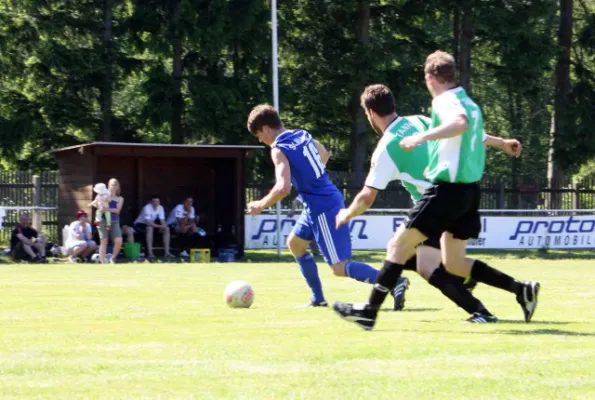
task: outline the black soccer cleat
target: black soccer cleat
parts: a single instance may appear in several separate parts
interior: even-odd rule
[[[328,303],[326,301],[316,302],[312,300],[308,303],[299,307],[300,308],[305,308],[322,307],[328,307]]]
[[[538,296],[540,289],[540,283],[533,281],[525,281],[521,283],[521,289],[516,297],[517,301],[520,305],[523,310],[525,322],[530,322],[535,311],[537,306],[538,300]]]
[[[478,283],[476,280],[470,277],[468,277],[464,280],[463,284],[466,289],[471,293],[474,290]]]
[[[495,316],[479,312],[475,312],[464,322],[469,323],[496,323],[498,320]]]
[[[372,330],[375,324],[376,318],[376,313],[369,309],[367,304],[355,304],[336,301],[333,305],[333,309],[341,318],[354,323],[365,330]]]
[[[410,282],[408,278],[404,277],[400,277],[395,287],[391,292],[391,293],[394,298],[394,310],[399,311],[404,309],[405,301],[405,293],[409,286]]]

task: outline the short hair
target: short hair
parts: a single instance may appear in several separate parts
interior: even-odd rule
[[[183,200],[183,202],[184,202],[189,199],[192,200],[194,200],[193,196],[185,196]]]
[[[455,82],[456,76],[456,63],[453,56],[443,51],[439,50],[429,55],[426,59],[424,68],[424,72],[432,76],[441,83],[450,83]]]
[[[161,198],[157,195],[155,194],[151,196],[150,199],[152,200],[156,199],[160,199]]]
[[[389,115],[396,112],[395,99],[390,89],[386,86],[382,84],[374,84],[366,87],[360,98],[361,106],[367,111],[371,110],[375,113],[382,117]]]
[[[275,129],[281,128],[283,125],[278,112],[274,107],[268,104],[262,104],[254,107],[250,113],[248,118],[247,125],[248,130],[254,135],[261,129],[265,126]]]

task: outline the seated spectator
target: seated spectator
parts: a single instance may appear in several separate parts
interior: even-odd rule
[[[145,235],[146,240],[147,258],[155,258],[153,251],[153,243],[154,231],[156,230],[162,234],[165,257],[173,257],[170,253],[170,230],[166,223],[164,208],[160,204],[160,200],[158,196],[152,196],[150,203],[146,204],[137,218],[134,223],[134,230],[139,233]]]
[[[197,225],[198,219],[195,213],[195,210],[193,206],[193,198],[189,196],[185,198],[184,202],[182,204],[178,204],[171,212],[167,220],[167,225],[177,234],[186,235],[197,234]]]
[[[12,232],[11,235],[11,254],[14,260],[23,260],[41,263],[46,263],[45,244],[45,238],[41,235],[33,228],[31,226],[31,219],[29,214],[24,213],[20,215],[19,222]]]
[[[88,223],[88,215],[83,209],[76,212],[76,220],[69,225],[68,236],[65,241],[65,246],[66,254],[69,254],[69,260],[72,262],[78,262],[80,257],[81,258],[88,261],[88,259],[95,251],[97,247],[96,242],[92,240],[92,228],[90,223]]]

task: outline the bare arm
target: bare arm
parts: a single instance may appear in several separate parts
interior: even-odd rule
[[[506,139],[499,137],[486,134],[486,137],[483,143],[487,146],[494,147],[499,149],[503,151],[510,156],[515,157],[519,157],[522,151],[522,145],[518,140],[514,139]]]
[[[362,214],[370,208],[374,202],[378,194],[378,190],[368,186],[364,186],[354,199],[350,205],[346,210],[345,214],[345,218],[347,218],[347,221],[353,218]]]
[[[401,148],[405,150],[413,150],[416,146],[431,140],[445,139],[458,136],[464,133],[468,127],[467,117],[463,115],[459,115],[451,121],[434,128],[428,130],[428,131],[407,137],[403,138],[400,143]]]
[[[275,168],[276,183],[268,194],[260,200],[251,202],[248,205],[248,209],[251,215],[255,215],[287,196],[291,190],[291,175],[289,162],[286,156],[277,148],[273,148],[271,151],[271,155]]]
[[[319,142],[316,140],[314,140],[316,146],[321,158],[321,160],[325,166],[330,158],[330,152],[328,152],[326,148]]]
[[[27,238],[22,234],[18,234],[16,235],[19,240],[25,244],[29,245],[30,246],[34,245],[34,241],[31,241],[33,240]]]
[[[439,126],[435,128],[429,130],[422,134],[424,138],[424,142],[430,140],[434,140],[450,138],[460,135],[467,130],[468,126],[467,118],[463,115],[459,115],[451,121],[445,124]]]

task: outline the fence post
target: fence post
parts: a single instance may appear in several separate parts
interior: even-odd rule
[[[34,229],[41,233],[42,222],[41,217],[41,211],[37,208],[41,206],[41,181],[40,176],[34,174],[33,179],[33,198],[34,202],[33,206],[36,207],[33,211],[33,218],[32,222]]]
[[[504,182],[500,182],[499,186],[498,195],[498,209],[504,209],[505,205],[505,187]]]
[[[572,208],[575,210],[579,209],[579,194],[578,183],[575,181],[573,181],[572,184],[572,190],[573,188],[572,195]]]

